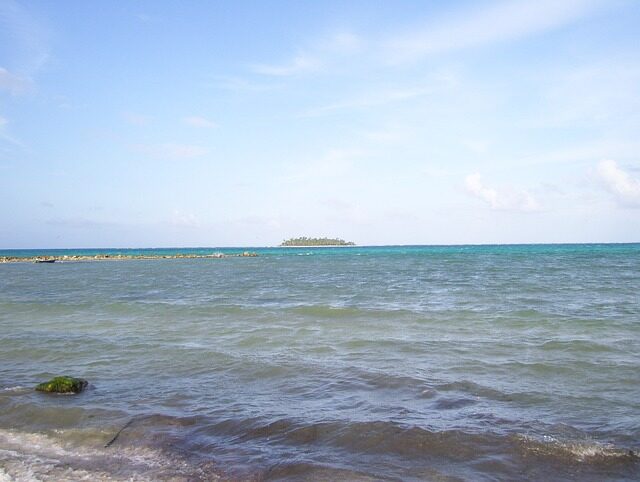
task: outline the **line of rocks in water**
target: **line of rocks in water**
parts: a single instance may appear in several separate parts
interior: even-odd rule
[[[160,259],[191,259],[208,258],[253,257],[259,256],[255,253],[246,251],[241,253],[226,254],[224,253],[202,254],[184,254],[162,255],[153,255],[101,254],[91,256],[87,255],[40,256],[24,257],[0,256],[0,263],[13,263],[20,262],[43,263],[66,262],[89,261],[118,260]]]

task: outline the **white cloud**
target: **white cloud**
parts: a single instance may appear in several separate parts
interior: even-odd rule
[[[637,121],[637,114],[640,107],[640,92],[638,88],[640,81],[640,64],[634,59],[613,59],[581,66],[572,66],[563,72],[556,74],[545,72],[545,87],[541,93],[539,102],[540,110],[540,119],[534,118],[532,124],[537,127],[575,126],[606,126],[614,121],[618,126],[618,130],[627,127],[634,129]]]
[[[353,109],[375,107],[392,103],[406,101],[430,94],[435,90],[429,87],[413,87],[411,88],[397,88],[365,93],[350,99],[325,105],[311,110],[302,115],[302,117],[313,117],[331,113],[345,109]]]
[[[184,123],[190,126],[200,128],[215,128],[219,126],[216,123],[210,120],[203,117],[197,116],[189,116],[191,117],[186,117],[182,119]]]
[[[5,0],[0,2],[0,43],[6,53],[4,61],[15,67],[26,76],[19,78],[31,85],[30,77],[40,70],[50,58],[48,42],[49,33],[45,25],[37,21],[35,17],[31,15],[31,9],[27,8],[12,0]]]
[[[614,195],[619,203],[626,206],[635,206],[640,207],[640,179],[631,177],[628,173],[618,167],[617,163],[612,160],[603,160],[598,164],[596,172],[599,178],[607,190]]]
[[[351,32],[339,32],[328,39],[324,44],[325,50],[340,54],[349,54],[358,52],[364,47],[364,43],[361,37]]]
[[[302,53],[295,56],[289,63],[278,65],[260,64],[256,64],[251,67],[254,72],[259,74],[271,76],[276,76],[280,77],[285,76],[291,76],[316,71],[321,68],[321,62],[316,58],[307,54]]]
[[[18,95],[26,93],[30,91],[32,87],[32,82],[30,79],[16,75],[8,71],[7,69],[0,67],[0,90],[4,90],[12,95]]]
[[[23,143],[16,139],[8,133],[7,128],[9,121],[5,118],[0,116],[0,141],[5,141],[16,146],[21,147],[25,147]]]
[[[640,149],[640,142],[619,137],[615,138],[598,138],[588,141],[584,141],[577,144],[571,144],[554,149],[535,152],[519,158],[509,158],[502,166],[506,167],[514,165],[525,167],[552,165],[558,166],[562,164],[587,164],[591,165],[601,159],[608,156],[624,158],[634,158]]]
[[[485,7],[465,12],[449,19],[441,19],[426,25],[420,30],[393,38],[385,43],[384,48],[389,58],[394,62],[415,60],[430,55],[513,40],[560,27],[573,21],[586,14],[603,2],[595,0],[521,0],[519,1],[505,1]]]
[[[350,96],[337,101],[314,108],[302,114],[301,117],[312,117],[329,114],[342,110],[357,109],[362,109],[409,101],[429,96],[442,96],[458,88],[459,84],[459,76],[451,70],[439,70],[429,73],[410,85],[399,85],[391,87],[387,84],[383,87],[359,89]]]
[[[485,185],[479,173],[469,174],[465,179],[465,188],[471,194],[487,203],[493,210],[505,210],[531,212],[539,210],[540,206],[536,199],[528,192],[520,189],[508,188],[500,190]]]
[[[174,209],[171,214],[169,218],[169,224],[175,227],[184,228],[199,228],[201,224],[198,218],[192,213],[186,213],[178,209]]]
[[[289,61],[282,64],[267,64],[263,63],[251,65],[251,70],[256,73],[264,75],[281,77],[297,75],[321,71],[329,65],[333,64],[342,58],[350,56],[359,52],[363,49],[364,43],[361,37],[351,32],[342,31],[320,38],[308,48],[304,49],[299,49],[297,54]]]
[[[272,83],[275,81],[271,80],[265,83],[254,82],[240,77],[228,76],[213,76],[214,82],[209,85],[215,88],[222,89],[234,92],[249,93],[256,93],[270,91],[277,89],[282,86],[278,83]]]
[[[195,145],[168,143],[156,145],[141,145],[135,146],[136,150],[152,157],[173,160],[182,160],[200,157],[208,153],[207,149],[203,147]]]

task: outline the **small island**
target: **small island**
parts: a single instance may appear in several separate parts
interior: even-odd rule
[[[307,247],[330,246],[355,246],[355,242],[347,241],[337,238],[319,238],[299,237],[297,238],[291,238],[284,241],[279,245],[282,247]]]

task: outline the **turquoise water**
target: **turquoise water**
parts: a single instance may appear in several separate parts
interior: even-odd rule
[[[640,470],[640,244],[594,245],[561,245],[313,248],[211,248],[144,250],[0,251],[0,256],[60,254],[143,253],[170,254],[257,251],[258,258],[172,259],[0,265],[0,478],[116,480],[209,480],[215,477],[250,480],[638,480]],[[92,387],[79,396],[47,396],[31,390],[36,383],[63,372],[87,378]],[[103,447],[124,427],[112,446]]]
[[[238,254],[248,250],[264,255],[375,255],[399,255],[414,254],[423,256],[463,253],[490,254],[502,254],[571,253],[575,254],[584,253],[621,253],[638,254],[640,244],[636,243],[602,244],[587,244],[481,245],[461,245],[423,246],[419,245],[385,246],[315,247],[311,248],[299,247],[204,247],[178,248],[167,247],[159,248],[98,248],[64,249],[0,249],[0,256],[22,257],[76,255],[83,256],[93,256],[103,254],[142,255],[169,256],[179,254],[188,254],[205,255],[218,253],[233,254]]]

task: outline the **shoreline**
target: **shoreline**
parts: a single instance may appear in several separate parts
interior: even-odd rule
[[[41,256],[16,257],[6,256],[0,256],[0,264],[11,263],[56,263],[96,261],[125,260],[141,260],[164,259],[214,259],[244,257],[257,257],[258,255],[254,252],[245,251],[237,254],[231,254],[217,253],[202,255],[204,254],[184,254],[162,255],[134,255],[112,254],[84,255]]]

